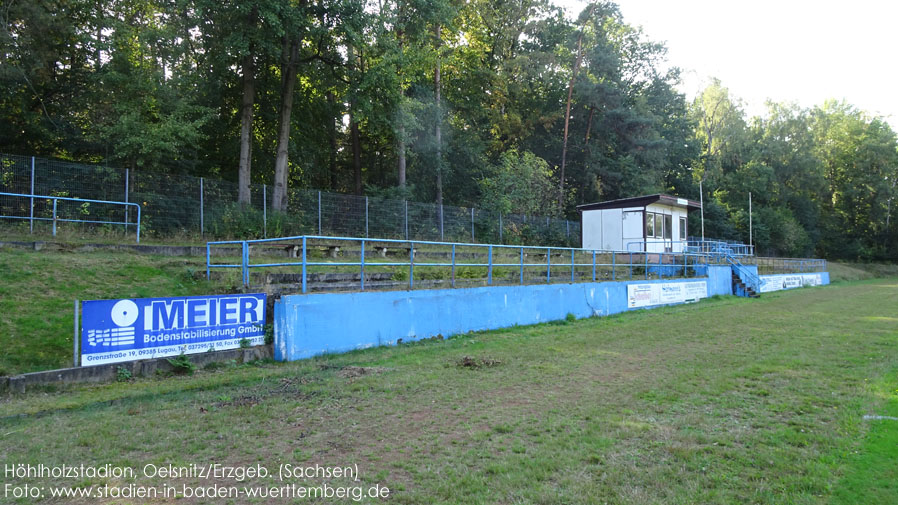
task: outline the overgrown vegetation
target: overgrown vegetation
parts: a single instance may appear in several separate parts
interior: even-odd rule
[[[566,17],[558,3],[530,0],[518,3],[432,1],[426,4],[382,3],[366,8],[356,0],[332,0],[324,3],[257,0],[251,5],[193,0],[166,3],[158,0],[110,1],[100,10],[88,3],[59,5],[40,0],[10,3],[0,14],[8,36],[0,37],[5,70],[0,77],[0,152],[105,164],[97,194],[123,187],[123,168],[130,169],[132,201],[150,202],[160,209],[144,222],[146,234],[182,234],[199,226],[198,216],[170,217],[187,203],[198,207],[199,177],[206,178],[207,199],[218,203],[206,222],[213,237],[251,238],[262,233],[259,206],[263,194],[270,210],[269,236],[314,231],[310,217],[297,211],[295,189],[312,189],[511,212],[576,217],[575,204],[661,192],[699,200],[699,182],[703,181],[707,236],[746,241],[749,235],[748,194],[754,196],[753,239],[762,254],[898,261],[898,226],[891,216],[898,189],[898,142],[889,124],[844,102],[829,101],[810,108],[772,103],[761,117],[748,117],[740,100],[714,80],[690,102],[677,89],[681,74],[666,58],[666,48],[627,22],[613,2],[591,2],[574,18]],[[505,242],[531,240],[558,244],[532,226],[512,225]],[[0,188],[26,189],[26,178],[0,163]],[[80,182],[47,182],[80,193]],[[359,230],[335,217],[334,230]],[[429,211],[421,219],[437,221]]]

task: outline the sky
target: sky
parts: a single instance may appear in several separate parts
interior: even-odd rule
[[[679,66],[683,70],[681,90],[691,100],[714,76],[744,103],[744,109],[750,116],[766,114],[765,101],[793,102],[803,107],[821,105],[828,99],[843,100],[873,115],[882,116],[898,131],[898,3],[893,0],[838,2],[827,0],[751,0],[616,0],[624,19],[630,25],[641,26],[649,40],[665,42],[670,66]],[[581,0],[556,0],[572,18],[588,3]]]

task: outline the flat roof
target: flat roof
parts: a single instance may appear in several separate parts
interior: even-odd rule
[[[679,207],[683,207],[689,210],[697,210],[701,209],[701,204],[695,201],[664,194],[649,195],[587,204],[577,206],[578,211],[609,209],[632,207],[643,207],[655,203]]]

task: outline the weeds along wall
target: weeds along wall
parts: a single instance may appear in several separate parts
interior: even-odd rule
[[[308,234],[399,239],[492,243],[534,244],[557,246],[580,246],[580,221],[570,221],[542,216],[504,215],[473,208],[339,194],[305,189],[293,189],[289,191],[288,212],[283,214],[272,210],[272,187],[264,185],[251,185],[251,207],[237,205],[238,186],[234,183],[222,180],[82,164],[33,157],[0,154],[0,192],[139,203],[142,210],[142,234],[151,236],[198,235],[214,238],[233,238],[248,239]],[[75,202],[62,205],[58,210],[60,218],[76,216],[80,219],[99,221],[134,221],[137,217],[116,206],[85,205]],[[31,198],[0,196],[0,216],[30,217],[32,209]],[[53,205],[47,201],[33,198],[35,217],[50,217]],[[22,222],[22,220],[0,219],[0,223]]]
[[[578,318],[609,315],[636,309],[631,301],[629,287],[666,286],[704,283],[704,296],[732,294],[731,267],[710,265],[703,268],[705,277],[684,279],[593,282],[410,291],[339,293],[284,296],[275,303],[275,358],[279,360],[298,360],[326,353],[339,352],[434,337],[446,337],[467,332],[546,322],[565,319],[570,314]],[[652,307],[637,303],[638,308]]]

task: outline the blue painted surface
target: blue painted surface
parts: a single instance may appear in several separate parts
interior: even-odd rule
[[[650,281],[640,280],[613,282],[488,287],[394,292],[359,292],[285,296],[275,303],[275,358],[279,360],[297,360],[325,353],[396,344],[398,340],[409,341],[440,335],[444,337],[467,332],[538,323],[564,319],[569,312],[579,318],[619,313],[628,310],[628,284],[671,283],[706,281],[709,295],[732,293],[729,281],[729,267],[709,267],[709,277]]]
[[[733,290],[731,272],[731,267],[727,265],[710,265],[699,267],[705,271],[708,279],[709,296],[720,295],[734,295]]]

